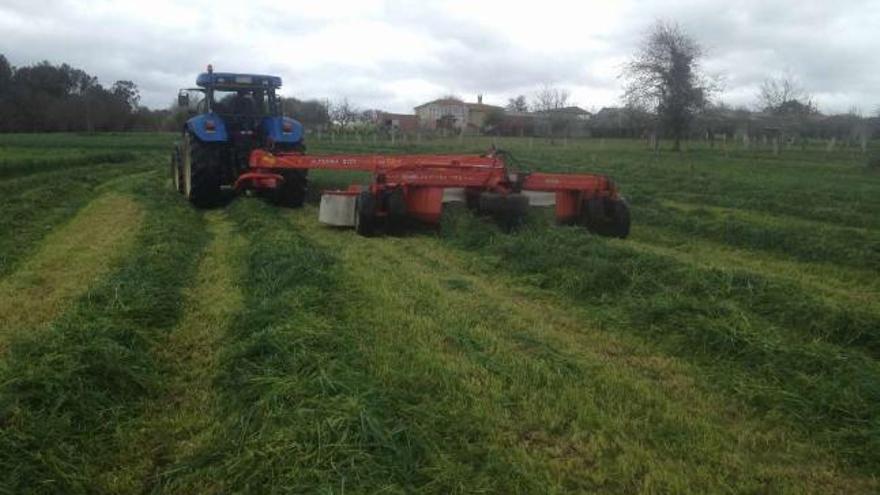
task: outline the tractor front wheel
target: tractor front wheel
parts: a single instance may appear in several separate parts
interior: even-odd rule
[[[220,200],[220,182],[219,157],[216,149],[209,144],[201,142],[191,134],[186,133],[182,151],[183,179],[183,192],[189,201],[194,205],[201,208],[213,206]]]

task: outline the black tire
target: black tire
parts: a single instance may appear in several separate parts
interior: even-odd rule
[[[497,215],[497,219],[503,229],[508,231],[513,230],[521,226],[525,221],[529,205],[529,197],[520,193],[512,193],[503,198],[501,211]]]
[[[492,192],[483,192],[479,195],[478,210],[483,213],[496,213],[502,211],[504,207],[503,205],[504,199],[501,194]]]
[[[481,193],[480,193],[479,189],[471,188],[465,188],[465,201],[466,207],[470,210],[479,210]]]
[[[364,236],[370,236],[374,235],[376,228],[376,202],[374,197],[369,189],[365,189],[357,196],[355,211],[355,230],[357,234]]]
[[[595,198],[588,202],[585,223],[586,227],[592,232],[603,236],[610,237],[625,238],[629,235],[631,219],[628,204],[625,200],[621,199],[614,200],[606,198],[603,199]]]
[[[606,205],[606,209],[610,210],[609,218],[608,235],[619,238],[624,239],[629,235],[630,231],[631,221],[630,210],[627,202],[622,198],[618,200],[609,200]]]
[[[529,197],[520,193],[512,193],[505,195],[492,192],[485,192],[480,195],[479,208],[481,212],[490,214],[505,230],[510,230],[522,224],[526,216],[529,204]]]
[[[307,170],[284,170],[280,172],[284,180],[281,185],[274,191],[273,198],[274,203],[281,206],[297,208],[303,206],[307,197],[308,185]],[[287,144],[276,144],[275,149],[276,152],[305,152],[305,146],[302,142],[291,145]]]
[[[508,211],[520,216],[525,216],[528,210],[529,204],[529,197],[521,193],[512,193],[507,195],[506,200],[506,207]]]
[[[211,207],[218,203],[220,196],[220,166],[218,153],[216,148],[210,144],[201,142],[190,133],[186,133],[183,154],[184,193],[189,201],[194,205],[200,208]]]
[[[307,175],[306,171],[294,170],[285,170],[280,173],[284,180],[275,190],[272,194],[273,203],[285,207],[298,208],[303,206],[306,198],[307,190]]]
[[[389,232],[396,233],[401,231],[405,223],[407,215],[407,208],[403,189],[397,187],[386,194],[386,209],[387,213],[386,222],[386,227]]]
[[[604,198],[593,198],[587,201],[586,205],[587,223],[599,226],[606,223],[607,219],[605,205],[606,203]]]

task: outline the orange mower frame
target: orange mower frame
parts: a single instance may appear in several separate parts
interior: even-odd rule
[[[276,189],[283,183],[285,170],[339,170],[370,172],[372,179],[367,186],[352,185],[346,190],[327,190],[322,192],[320,218],[324,224],[354,227],[360,235],[371,235],[383,229],[395,229],[409,218],[431,224],[439,224],[444,202],[464,201],[469,207],[494,216],[505,225],[519,224],[531,203],[554,206],[557,224],[582,225],[601,235],[625,238],[630,231],[630,216],[628,204],[620,195],[617,185],[608,176],[597,174],[567,174],[511,171],[505,162],[506,153],[494,150],[484,155],[307,155],[301,152],[273,153],[263,149],[256,149],[250,153],[248,171],[240,175],[234,186],[236,190],[266,191]]]

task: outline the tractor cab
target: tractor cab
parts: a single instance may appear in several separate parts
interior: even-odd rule
[[[214,72],[209,64],[207,72],[200,74],[195,81],[198,87],[181,90],[178,97],[180,106],[192,109],[191,95],[195,94],[198,100],[194,108],[198,114],[187,122],[187,128],[204,142],[247,142],[246,147],[289,148],[302,147],[303,128],[299,122],[282,116],[281,102],[276,92],[282,85],[281,77],[267,75]]]
[[[253,150],[260,149],[281,152],[300,152],[304,150],[302,125],[294,119],[282,115],[281,101],[277,93],[283,83],[279,76],[217,72],[209,65],[207,71],[197,76],[196,87],[180,90],[178,94],[178,105],[196,112],[186,121],[180,146],[175,151],[179,164],[180,189],[195,203],[211,204],[216,202],[221,188],[232,187],[248,167],[248,157]],[[286,183],[278,201],[299,205],[305,192],[306,171],[292,171],[280,180]]]

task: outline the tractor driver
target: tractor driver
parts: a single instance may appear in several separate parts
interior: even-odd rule
[[[231,104],[234,114],[246,116],[253,116],[257,114],[256,109],[256,105],[252,96],[247,91],[239,90],[233,98]]]

